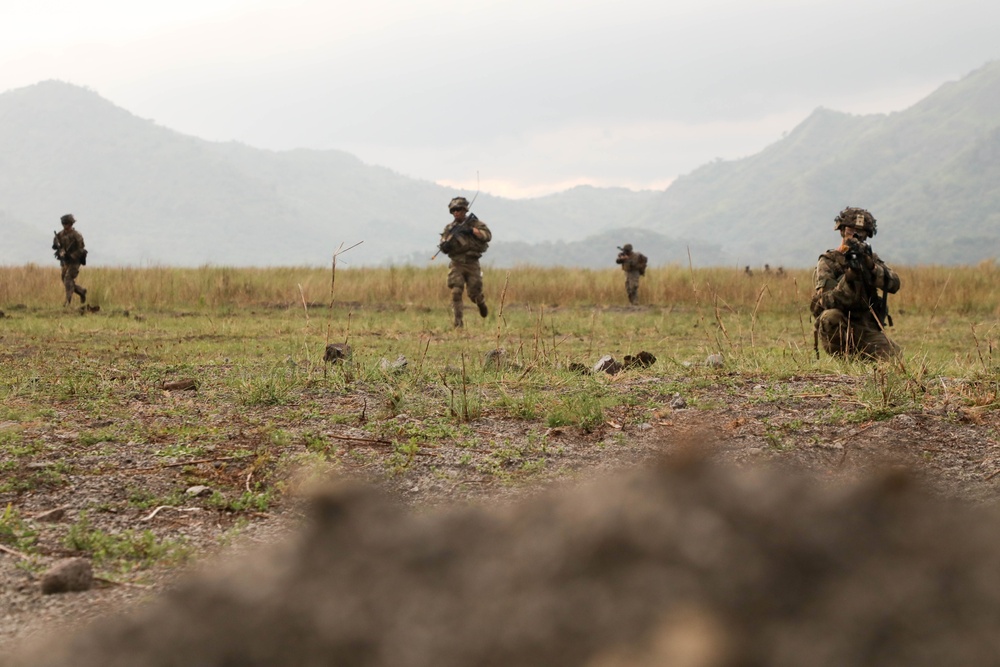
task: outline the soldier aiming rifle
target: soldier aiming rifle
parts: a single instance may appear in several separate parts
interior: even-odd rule
[[[885,327],[893,325],[887,309],[887,295],[898,291],[900,284],[899,276],[883,262],[866,241],[877,233],[876,219],[867,210],[848,206],[835,219],[835,229],[841,233],[842,243],[838,248],[826,252],[819,257],[815,274],[815,291],[809,308],[815,318],[814,343],[817,355],[820,343],[829,354],[836,356],[858,356],[875,359],[890,358],[899,354],[899,347],[885,334]]]
[[[615,262],[621,266],[626,275],[625,287],[630,305],[637,305],[638,302],[637,293],[640,277],[644,275],[648,261],[645,254],[634,252],[632,244],[627,244],[618,248],[619,252]]]

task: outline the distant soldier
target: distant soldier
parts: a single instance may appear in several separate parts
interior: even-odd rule
[[[86,303],[87,290],[76,284],[76,279],[79,275],[80,267],[86,265],[87,252],[82,235],[74,228],[75,218],[71,213],[61,216],[62,231],[55,233],[52,247],[55,252],[55,257],[60,261],[62,282],[65,288],[66,300],[64,305],[71,305],[73,294],[79,295],[81,304]]]
[[[483,293],[482,273],[479,260],[482,255],[487,249],[492,236],[488,227],[473,214],[468,212],[469,202],[463,197],[454,197],[449,204],[449,211],[455,219],[446,226],[441,235],[439,249],[450,258],[447,286],[451,289],[454,314],[454,327],[459,328],[463,326],[463,289],[467,290],[468,296],[478,307],[480,315],[484,318],[489,314]]]
[[[876,220],[868,210],[848,206],[835,217],[835,229],[841,233],[842,243],[838,248],[826,252],[819,257],[815,273],[815,292],[810,305],[815,320],[816,351],[819,341],[829,354],[837,356],[859,356],[877,359],[890,358],[900,353],[899,347],[886,336],[884,328],[893,324],[887,309],[887,294],[896,293],[900,286],[899,277],[872,250],[866,241],[877,233]]]
[[[631,305],[636,305],[638,302],[637,293],[640,277],[644,275],[648,261],[646,256],[641,253],[634,252],[631,243],[618,248],[620,251],[615,262],[621,266],[626,275],[625,285],[628,298]]]

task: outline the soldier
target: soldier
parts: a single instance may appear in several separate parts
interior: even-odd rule
[[[87,290],[76,284],[76,279],[79,275],[80,267],[86,265],[87,252],[82,235],[74,228],[75,218],[71,213],[61,216],[63,231],[55,233],[52,247],[55,252],[55,257],[60,261],[62,281],[64,285],[66,297],[65,306],[71,305],[73,293],[79,295],[81,304],[86,303]]]
[[[626,275],[625,285],[628,298],[631,305],[637,305],[638,301],[637,297],[637,293],[640,277],[644,275],[646,269],[647,261],[646,256],[641,253],[634,253],[632,244],[627,244],[618,248],[620,251],[615,262],[621,266]]]
[[[892,326],[892,319],[888,316],[886,304],[887,294],[897,292],[900,286],[899,277],[872,250],[866,241],[877,233],[876,220],[868,210],[848,206],[835,217],[835,229],[841,233],[842,242],[839,247],[820,256],[815,272],[815,292],[810,305],[815,321],[816,352],[820,341],[829,354],[837,356],[858,356],[875,359],[890,358],[899,354],[899,347],[885,335],[884,326]],[[881,297],[876,290],[882,290]]]
[[[441,235],[439,249],[450,258],[447,286],[451,289],[454,314],[454,327],[459,328],[463,326],[463,289],[467,289],[470,300],[477,304],[480,315],[484,318],[489,314],[483,293],[482,274],[479,259],[487,249],[492,236],[488,227],[473,214],[468,212],[469,202],[463,197],[454,197],[449,204],[449,211],[455,219],[446,226]]]

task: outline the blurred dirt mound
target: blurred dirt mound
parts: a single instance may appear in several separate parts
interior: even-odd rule
[[[594,485],[552,493],[506,509],[460,509],[419,515],[388,502],[368,489],[346,486],[318,498],[314,521],[298,545],[194,579],[148,608],[91,629],[74,640],[42,646],[11,664],[92,666],[369,665],[401,666],[534,665],[810,666],[879,665],[995,665],[1000,655],[1000,526],[996,512],[954,504],[926,494],[898,473],[837,489],[782,470],[735,470],[697,460],[658,466]]]

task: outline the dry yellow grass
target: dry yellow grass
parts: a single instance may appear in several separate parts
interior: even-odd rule
[[[403,305],[436,307],[448,301],[444,263],[425,267],[338,268],[335,277],[331,268],[285,267],[280,268],[172,267],[124,268],[86,267],[78,281],[90,290],[90,301],[105,308],[136,309],[208,309],[311,304]],[[757,273],[750,277],[733,268],[692,269],[676,266],[651,269],[640,285],[641,304],[669,308],[712,306],[725,311],[790,313],[805,308],[812,291],[812,271],[805,269],[786,271],[784,275]],[[506,304],[551,306],[620,305],[626,304],[622,271],[612,268],[602,270],[520,267],[511,269],[484,269],[484,279],[489,303],[498,304],[502,291]],[[899,267],[904,288],[889,301],[894,312],[998,315],[1000,269],[994,261],[971,267]],[[0,267],[0,309],[22,305],[31,308],[59,307],[63,294],[57,267],[24,266]]]

